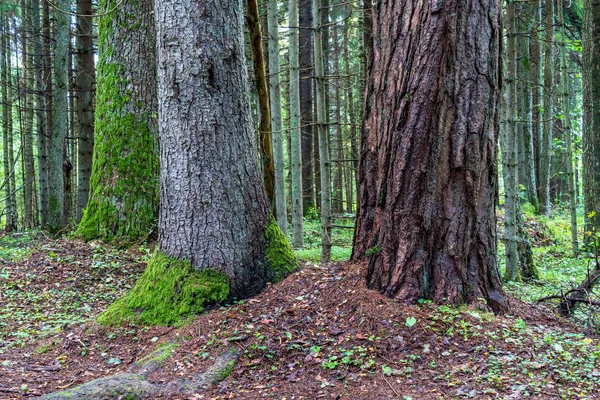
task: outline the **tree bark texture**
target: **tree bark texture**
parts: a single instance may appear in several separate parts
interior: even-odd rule
[[[259,13],[257,0],[248,0],[247,16],[250,33],[251,47],[253,56],[254,72],[254,78],[257,90],[260,112],[260,122],[259,126],[263,164],[263,170],[265,186],[268,199],[272,210],[275,211],[275,172],[272,141],[271,137],[272,133],[269,97],[268,87],[266,75],[266,67],[262,43],[262,38]]]
[[[258,156],[250,109],[249,89],[243,38],[244,14],[241,0],[232,0],[217,2],[202,0],[155,0],[155,7],[157,32],[160,151],[160,187],[159,250],[168,256],[188,261],[198,270],[213,269],[230,277],[230,297],[240,297],[258,293],[273,276],[273,259],[268,258],[269,250],[265,233],[267,227],[279,230],[270,213]]]
[[[495,0],[475,1],[447,0],[443,2],[402,0],[393,2],[376,2],[373,9],[373,62],[369,62],[366,108],[359,174],[359,207],[352,259],[356,261],[368,260],[367,285],[391,297],[407,301],[430,298],[438,302],[466,302],[484,298],[493,309],[502,310],[506,305],[496,261],[496,233],[495,200],[497,171],[495,146],[498,132],[500,88],[500,2]]]
[[[287,202],[285,184],[285,176],[284,139],[286,135],[283,129],[282,119],[280,73],[279,40],[278,17],[278,4],[277,0],[269,0],[267,9],[268,21],[269,88],[271,119],[275,180],[276,218],[280,228],[286,235],[288,230],[287,217]]]
[[[103,15],[99,21],[99,53],[95,119],[95,140],[89,200],[77,234],[87,240],[96,239],[130,241],[148,236],[155,229],[158,210],[158,177],[159,173],[158,152],[155,30],[152,0],[125,0],[120,6],[120,11]],[[101,0],[98,10],[110,10],[117,4],[116,0]]]
[[[300,123],[301,125],[300,90],[299,85],[300,81],[299,64],[299,29],[291,28],[289,38],[290,43],[289,48],[289,77],[290,133],[291,149],[290,153],[291,175],[292,209],[292,245],[296,248],[301,248],[303,245],[303,209],[302,164],[301,133]],[[289,5],[289,17],[291,26],[298,26],[298,0],[290,0]]]
[[[552,150],[554,110],[553,109],[553,93],[554,91],[553,66],[554,14],[554,9],[553,0],[545,0],[545,11],[544,62],[543,80],[544,86],[542,99],[543,103],[543,126],[540,144],[540,156],[538,190],[538,195],[540,206],[540,214],[548,214],[551,208],[550,201],[551,156]]]
[[[91,0],[77,0],[77,11],[76,60],[76,79],[75,83],[77,91],[76,104],[78,129],[77,142],[77,194],[75,218],[77,223],[81,220],[88,201],[93,157],[94,135],[94,92],[95,73],[94,50],[94,35],[91,15],[93,11]]]
[[[313,19],[312,0],[300,0],[299,5],[299,37],[300,89],[300,104],[302,140],[301,139],[302,161],[302,172],[303,212],[316,208],[315,197],[315,181],[314,177],[315,171],[313,148],[314,140],[315,124],[313,98],[313,77],[314,73],[313,54]]]

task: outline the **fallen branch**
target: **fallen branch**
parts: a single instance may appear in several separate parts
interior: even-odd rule
[[[177,379],[163,384],[155,383],[147,380],[146,376],[161,366],[171,353],[171,349],[166,348],[157,350],[148,361],[141,361],[134,364],[130,372],[118,374],[94,380],[70,389],[45,395],[41,399],[82,399],[109,400],[117,398],[137,399],[146,398],[155,398],[161,396],[170,398],[176,396],[189,396],[223,380],[230,374],[239,356],[237,348],[233,347],[218,356],[212,366],[202,373],[197,374],[188,379]]]

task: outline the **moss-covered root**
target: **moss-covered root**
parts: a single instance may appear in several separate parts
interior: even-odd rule
[[[188,261],[181,261],[165,255],[157,251],[150,260],[146,269],[137,282],[134,288],[111,305],[98,319],[99,324],[114,326],[129,322],[144,325],[171,325],[180,323],[185,318],[202,312],[207,305],[224,301],[229,295],[229,280],[227,276],[211,269],[197,271]]]
[[[40,398],[44,399],[62,400],[71,399],[110,400],[118,398],[132,399],[153,398],[160,396],[171,397],[178,395],[190,395],[205,389],[212,384],[216,384],[228,377],[239,357],[239,351],[234,347],[219,356],[208,370],[194,376],[190,379],[179,379],[163,384],[156,384],[149,381],[141,374],[124,373],[94,380],[79,386],[59,392],[51,393]]]
[[[280,229],[274,217],[270,216],[269,223],[265,228],[266,250],[266,260],[273,272],[274,276],[274,281],[278,282],[294,271],[298,266],[298,261],[291,247],[289,240]]]

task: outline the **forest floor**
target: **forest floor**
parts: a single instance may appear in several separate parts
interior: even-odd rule
[[[559,283],[585,275],[586,258],[563,264],[564,273],[555,272],[561,260],[570,258],[550,236],[561,234],[551,222],[527,221],[533,237],[538,233],[536,255],[544,279],[532,284],[510,285],[510,313],[499,317],[476,307],[437,306],[425,300],[409,307],[365,288],[362,267],[340,262],[324,267],[306,261],[298,271],[256,297],[214,309],[178,327],[139,327],[107,328],[96,325],[95,317],[135,282],[151,252],[145,245],[124,251],[102,244],[66,239],[52,240],[40,235],[16,235],[0,237],[0,398],[19,398],[45,394],[125,370],[136,361],[164,344],[177,346],[162,368],[148,376],[153,382],[164,382],[203,371],[223,350],[236,345],[242,355],[229,377],[209,390],[187,398],[196,399],[452,399],[456,398],[493,399],[600,399],[600,338],[584,323],[575,324],[556,315],[550,304],[532,305],[517,298],[531,299],[556,289]]]

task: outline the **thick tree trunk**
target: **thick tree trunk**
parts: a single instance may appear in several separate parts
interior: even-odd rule
[[[313,0],[313,20],[315,25],[314,34],[314,51],[315,65],[317,124],[319,155],[320,179],[321,199],[320,203],[321,211],[321,225],[322,231],[321,235],[322,243],[321,262],[325,264],[331,260],[331,176],[329,154],[328,133],[326,115],[326,101],[325,78],[323,63],[323,31],[322,33],[323,8],[320,0]]]
[[[544,59],[544,72],[543,80],[544,84],[543,95],[543,126],[540,144],[540,157],[538,189],[538,196],[540,204],[540,214],[548,214],[550,211],[550,198],[551,158],[552,146],[554,113],[553,108],[553,51],[554,29],[554,11],[553,0],[545,0],[545,14]]]
[[[302,140],[301,142],[302,154],[302,179],[303,201],[303,211],[305,212],[316,207],[315,198],[315,187],[319,187],[314,178],[315,170],[313,148],[315,125],[313,98],[313,75],[314,71],[313,58],[313,19],[312,0],[300,0],[299,17],[299,52],[300,74],[300,104]]]
[[[282,120],[280,75],[279,42],[278,17],[278,4],[277,0],[269,0],[267,9],[268,21],[269,88],[271,110],[272,133],[275,179],[276,219],[281,230],[286,234],[288,230],[287,217],[287,202],[285,186],[285,169],[284,148],[283,143],[286,136],[283,127]]]
[[[260,121],[259,128],[260,132],[264,179],[267,196],[270,204],[270,208],[275,212],[275,172],[272,142],[272,133],[268,86],[266,76],[266,67],[262,43],[262,38],[257,0],[248,0],[247,15],[248,25],[250,32],[251,47],[253,56],[254,76],[258,96],[260,116]]]
[[[248,80],[243,45],[243,9],[241,0],[230,0],[219,3],[197,0],[155,0],[158,47],[158,82],[161,177],[161,201],[159,225],[159,251],[179,260],[187,260],[198,270],[213,269],[229,278],[229,297],[244,297],[261,291],[269,280],[286,273],[290,267],[288,260],[281,257],[279,250],[289,251],[289,246],[270,213],[256,151],[256,137],[252,127]]]
[[[504,310],[506,305],[496,261],[496,223],[495,219],[496,167],[495,145],[498,131],[500,87],[500,7],[497,1],[468,2],[457,0],[434,2],[403,0],[375,4],[373,21],[374,62],[369,62],[364,130],[359,171],[359,211],[354,241],[353,261],[368,260],[367,285],[390,296],[407,301],[430,298],[438,302],[470,302],[483,297],[494,310]]]
[[[290,132],[291,150],[290,154],[291,174],[292,208],[292,220],[293,238],[292,243],[295,249],[303,247],[303,211],[302,160],[300,117],[301,110],[300,103],[300,90],[299,85],[300,79],[298,55],[299,57],[299,29],[291,28],[290,31],[289,61],[290,65],[289,70],[289,76]],[[290,0],[289,5],[289,14],[290,26],[294,27],[298,25],[298,0]]]
[[[77,0],[77,27],[76,44],[77,48],[76,55],[76,69],[77,109],[78,134],[77,147],[77,195],[75,221],[79,222],[88,203],[94,140],[94,91],[95,71],[92,15],[92,0]]]
[[[99,21],[99,53],[95,119],[95,143],[89,201],[77,233],[81,237],[87,240],[98,238],[106,240],[133,240],[147,236],[155,229],[158,210],[158,180],[159,168],[157,148],[158,144],[156,114],[157,114],[155,33],[152,0],[126,0],[119,6],[119,11],[103,15]],[[117,0],[101,0],[99,10],[110,10],[117,4]]]

